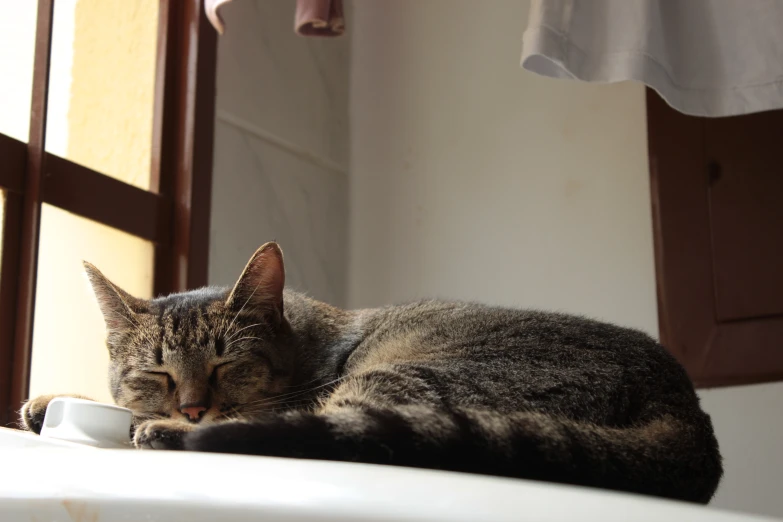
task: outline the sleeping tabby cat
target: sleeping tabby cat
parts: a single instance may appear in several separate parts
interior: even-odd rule
[[[399,465],[533,479],[606,488],[706,503],[713,496],[722,474],[721,459],[709,416],[703,410],[685,371],[662,347],[643,333],[573,316],[498,308],[469,303],[429,301],[377,309],[343,311],[284,288],[283,256],[276,243],[267,243],[254,254],[233,289],[207,288],[148,300],[135,299],[108,280],[94,266],[84,264],[107,324],[111,391],[117,404],[134,410],[135,443],[137,447],[237,453]],[[26,428],[39,432],[49,396],[29,401],[21,411]]]

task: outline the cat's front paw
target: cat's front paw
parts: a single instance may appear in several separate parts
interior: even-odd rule
[[[61,397],[69,397],[90,400],[86,397],[78,395],[44,395],[28,400],[23,406],[20,411],[20,427],[40,435],[48,405],[54,398]]]
[[[149,420],[142,423],[136,427],[134,437],[134,444],[138,449],[144,449],[182,450],[184,435],[193,430],[195,426],[179,420],[163,419],[161,420]]]

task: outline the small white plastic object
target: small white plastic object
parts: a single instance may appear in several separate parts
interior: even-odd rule
[[[132,417],[131,410],[117,406],[68,397],[56,397],[48,405],[40,435],[46,437],[78,443],[101,448],[131,448],[130,439],[130,429]]]

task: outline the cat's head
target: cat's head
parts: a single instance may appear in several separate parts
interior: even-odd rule
[[[288,328],[283,315],[284,266],[282,252],[276,243],[267,243],[256,251],[233,288],[205,288],[148,300],[133,297],[111,282],[95,266],[85,263],[85,268],[106,323],[110,365],[111,392],[117,404],[133,410],[139,416],[167,416],[186,420],[210,422],[239,414],[251,414],[287,385],[291,369],[290,350],[282,349]]]

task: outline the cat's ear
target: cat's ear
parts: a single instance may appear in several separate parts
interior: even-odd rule
[[[83,263],[87,277],[91,285],[106,324],[107,329],[110,333],[114,333],[130,329],[136,324],[135,315],[145,312],[146,306],[145,301],[132,296],[113,283],[107,278],[93,265],[85,261]]]
[[[275,242],[269,242],[260,247],[251,258],[227,299],[226,306],[235,310],[251,310],[264,314],[269,314],[275,321],[279,321],[283,315],[283,290],[285,282],[285,274],[282,250]]]

